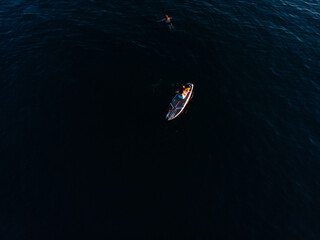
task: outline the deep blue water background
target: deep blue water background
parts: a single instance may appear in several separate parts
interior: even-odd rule
[[[176,239],[180,238],[210,239],[320,239],[320,110],[320,3],[316,1],[261,0],[255,3],[248,0],[231,1],[118,1],[114,0],[40,1],[11,0],[0,2],[0,239]],[[177,86],[189,82],[195,83],[195,95],[185,113],[177,119],[169,123],[164,120],[168,105]],[[174,31],[158,21],[165,13],[174,18]]]

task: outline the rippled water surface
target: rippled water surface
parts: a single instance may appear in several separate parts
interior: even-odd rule
[[[320,239],[320,199],[320,110],[320,3],[316,1],[285,1],[263,0],[256,3],[248,0],[224,1],[115,1],[48,1],[13,0],[0,2],[0,199],[0,239],[186,239]],[[171,123],[164,120],[170,100],[179,84],[191,82],[195,85],[194,97],[184,113]],[[159,21],[166,14],[172,17],[172,26]]]

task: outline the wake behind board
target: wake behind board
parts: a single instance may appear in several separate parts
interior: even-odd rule
[[[180,95],[179,93],[175,95],[175,96],[171,102],[169,107],[169,111],[166,116],[166,120],[170,121],[171,120],[175,119],[177,117],[181,114],[188,103],[192,95],[194,86],[192,83],[188,83],[184,85],[187,87],[190,87],[191,89],[183,99],[178,95]]]

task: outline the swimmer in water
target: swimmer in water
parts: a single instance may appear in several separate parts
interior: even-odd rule
[[[164,16],[166,17],[162,19],[158,22],[163,22],[167,23],[170,30],[171,31],[175,30],[174,29],[174,27],[171,21],[173,19],[167,15]]]
[[[171,19],[173,18],[171,18],[167,15],[165,15],[165,22],[167,23],[171,23]]]
[[[173,19],[167,15],[165,15],[165,18],[161,19],[159,22],[171,23],[171,19]]]

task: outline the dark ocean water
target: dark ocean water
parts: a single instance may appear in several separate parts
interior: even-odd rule
[[[224,1],[176,1],[172,0],[152,1],[81,0],[75,1],[38,1],[13,0],[0,2],[0,239],[260,239],[320,239],[320,67],[320,1],[261,0],[255,3],[248,0]],[[164,121],[168,106],[178,85],[187,82],[195,83],[195,94],[185,113],[172,122]],[[173,18],[174,29],[170,30],[167,24],[158,22],[166,13]]]

